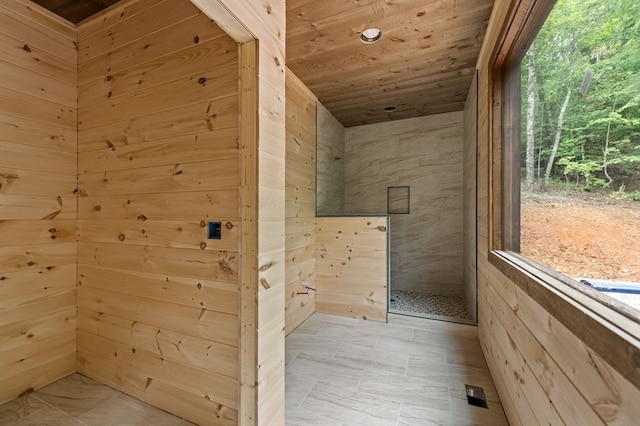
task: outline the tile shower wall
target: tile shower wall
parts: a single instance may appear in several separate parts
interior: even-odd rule
[[[462,295],[463,228],[462,224],[463,200],[462,111],[425,117],[347,128],[345,132],[345,197],[347,214],[385,214],[387,210],[387,186],[410,186],[410,214],[391,215],[390,233],[391,273],[391,287],[398,290],[421,291],[437,294]]]
[[[345,207],[344,178],[344,172],[345,129],[325,107],[318,103],[317,108],[317,216],[343,215]]]

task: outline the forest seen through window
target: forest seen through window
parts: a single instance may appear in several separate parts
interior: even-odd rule
[[[640,1],[633,0],[559,0],[521,63],[522,100],[521,105],[521,253],[566,275],[593,287],[640,310]]]

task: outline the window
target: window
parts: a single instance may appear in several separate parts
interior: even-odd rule
[[[533,259],[520,253],[522,244],[520,231],[521,179],[521,156],[521,132],[526,125],[521,113],[523,104],[528,98],[522,96],[526,86],[521,84],[523,58],[555,4],[553,0],[516,0],[503,2],[500,12],[506,15],[506,22],[496,41],[497,50],[491,56],[492,69],[481,69],[481,84],[488,84],[490,100],[480,108],[491,106],[490,110],[482,113],[488,115],[489,131],[489,232],[488,258],[491,264],[582,341],[636,387],[640,387],[640,371],[637,367],[637,361],[640,357],[640,312]],[[577,7],[592,8],[609,0],[590,0],[577,3]],[[637,5],[623,0],[610,0],[617,4],[633,6],[624,13],[637,13]],[[596,73],[592,77],[588,91],[592,90]],[[519,316],[517,303],[513,312]],[[638,14],[634,20],[637,26]],[[547,330],[552,336],[554,330]],[[635,39],[638,35],[636,26]],[[486,279],[493,279],[490,275]]]
[[[520,168],[522,175],[520,213],[520,252],[525,255],[640,310],[640,164],[640,57],[636,52],[640,51],[640,4],[635,0],[558,0],[552,11],[521,61],[521,91]]]
[[[589,286],[640,311],[640,146],[640,57],[636,52],[640,51],[640,4],[635,0],[558,0],[539,31],[529,30],[530,38],[506,57],[507,67],[503,67],[503,143],[504,163],[503,248],[519,253],[573,279],[573,285]],[[608,300],[600,294],[589,292],[599,300]],[[546,15],[548,7],[537,15]]]

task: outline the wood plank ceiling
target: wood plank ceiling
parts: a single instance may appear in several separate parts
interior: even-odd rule
[[[120,0],[31,0],[34,2],[71,22],[76,24],[90,16],[118,2]]]
[[[287,65],[309,88],[345,127],[462,110],[488,23],[494,0],[286,0],[287,22],[286,47]],[[39,4],[70,21],[76,23],[115,3],[118,0],[33,0]],[[378,43],[368,44],[361,42],[359,36],[363,30],[372,27],[378,28],[384,33]],[[395,112],[386,112],[385,107],[396,107]]]
[[[492,0],[287,0],[287,28],[286,49],[287,65],[309,88],[326,108],[346,127],[398,119],[462,110],[471,81],[493,4]],[[383,33],[382,38],[375,44],[365,44],[359,39],[360,32],[369,27],[379,28]],[[396,106],[394,113],[385,112],[385,107]]]

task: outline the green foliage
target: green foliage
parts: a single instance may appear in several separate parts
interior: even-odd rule
[[[575,181],[578,185],[581,182],[580,177],[583,180],[585,187],[593,186],[604,187],[606,183],[606,180],[598,177],[596,177],[596,172],[602,169],[602,165],[593,160],[583,161],[577,161],[572,157],[563,157],[558,160],[557,165],[563,167],[563,172],[568,183],[570,176],[575,176]]]
[[[640,202],[640,191],[634,191],[634,192],[627,194],[627,199],[629,200],[636,201]]]
[[[535,124],[536,161],[543,170],[549,158],[556,130],[560,108],[570,85],[573,92],[565,117],[552,177],[585,187],[601,186],[609,183],[608,174],[614,182],[609,186],[614,189],[626,182],[639,182],[640,170],[640,0],[559,0],[535,40],[536,96]],[[527,63],[525,58],[522,65],[523,104],[522,109],[523,135],[526,127],[526,111]],[[588,74],[592,75],[590,83],[581,89],[582,82]],[[522,159],[523,165],[525,137],[523,136]]]

